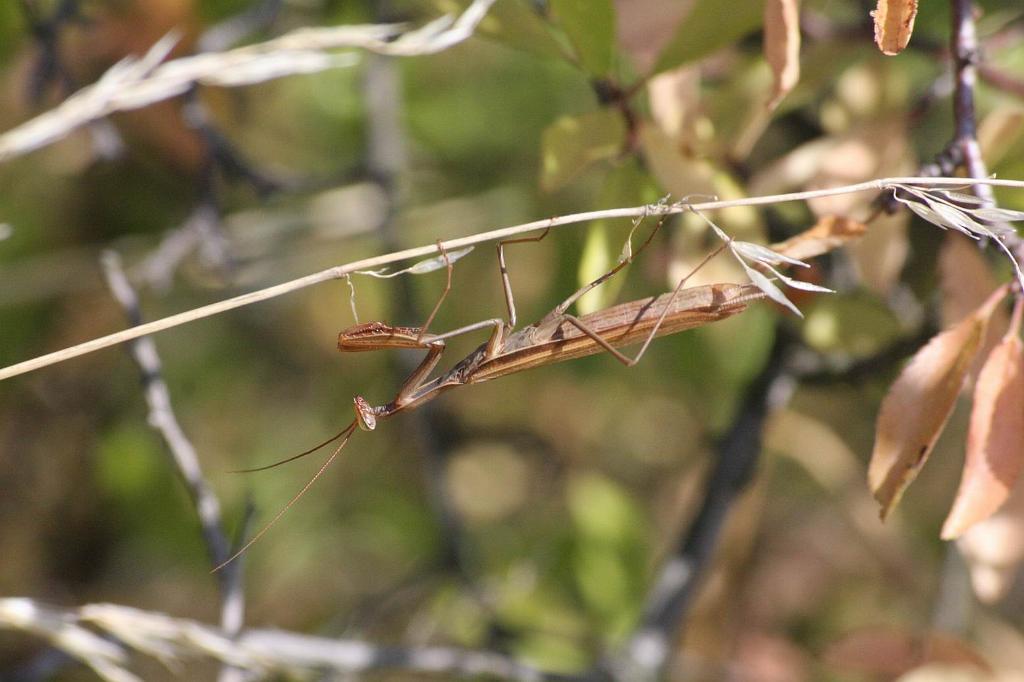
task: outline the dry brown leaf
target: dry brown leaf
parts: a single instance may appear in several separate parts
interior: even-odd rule
[[[764,32],[763,47],[766,60],[772,69],[773,77],[773,88],[768,104],[768,109],[774,109],[798,82],[800,73],[800,64],[799,60],[801,39],[799,23],[799,0],[767,0],[764,9]]]
[[[907,45],[911,36],[918,7],[918,0],[879,0],[876,9],[870,13],[874,19],[875,35],[875,41],[881,51],[887,55],[895,55],[902,51]]]
[[[967,439],[965,464],[960,485],[951,510],[944,524],[941,536],[946,540],[957,538],[974,524],[990,516],[1003,505],[1020,474],[1024,458],[1024,349],[1018,335],[1020,323],[1021,306],[1018,301],[1012,326],[989,355],[978,378],[974,393],[974,402]]]
[[[800,260],[811,258],[827,253],[863,235],[867,229],[866,225],[856,220],[841,216],[830,215],[822,217],[810,228],[782,242],[772,244],[769,248],[783,255]]]
[[[951,636],[933,632],[920,634],[894,628],[876,627],[851,632],[828,646],[823,656],[825,664],[842,671],[856,672],[891,679],[910,671],[924,664],[935,663],[967,665],[985,672],[991,672],[991,668],[984,658],[968,644]]]
[[[869,488],[881,506],[880,516],[884,520],[925,463],[950,415],[965,378],[984,336],[988,321],[997,305],[1007,293],[1008,288],[1004,286],[997,289],[984,304],[956,326],[938,334],[917,352],[895,381],[882,403],[876,429],[875,442],[868,473]]]

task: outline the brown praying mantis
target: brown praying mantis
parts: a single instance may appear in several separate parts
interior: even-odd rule
[[[497,244],[497,256],[509,320],[488,319],[441,334],[430,334],[428,328],[451,288],[453,266],[440,242],[438,247],[447,269],[447,281],[441,296],[422,327],[391,326],[380,321],[358,324],[339,332],[338,348],[345,353],[393,348],[423,349],[428,352],[417,368],[405,380],[392,401],[375,407],[361,396],[354,396],[355,419],[338,434],[309,450],[274,464],[243,471],[260,471],[303,457],[341,438],[341,443],[303,488],[269,522],[217,570],[234,560],[256,542],[313,484],[341,452],[356,429],[373,430],[378,421],[415,408],[456,387],[487,381],[520,371],[607,351],[627,367],[637,363],[655,337],[676,333],[730,317],[745,310],[748,302],[766,297],[762,290],[752,284],[715,284],[683,288],[690,277],[727,246],[727,242],[709,254],[668,293],[619,304],[579,317],[566,312],[578,299],[629,265],[650,243],[666,218],[662,217],[634,254],[630,248],[609,271],[580,288],[537,322],[516,330],[517,315],[503,249],[507,244],[540,241],[550,232],[550,226],[537,236],[502,241]],[[432,379],[427,379],[442,358],[446,339],[490,327],[490,338],[449,369]],[[627,357],[618,348],[644,342],[634,358]]]

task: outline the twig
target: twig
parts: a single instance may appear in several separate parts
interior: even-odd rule
[[[166,664],[197,658],[210,659],[258,674],[331,671],[346,673],[392,670],[466,677],[488,676],[520,682],[570,682],[584,679],[576,676],[544,672],[497,653],[447,647],[416,647],[380,646],[359,640],[319,637],[272,629],[246,629],[234,640],[222,630],[193,620],[111,604],[90,604],[74,610],[64,610],[24,598],[0,598],[0,628],[15,629],[44,637],[74,657],[92,666],[92,660],[112,661],[108,669],[120,674],[103,675],[106,679],[137,680],[120,665],[126,662],[128,649],[157,658]],[[105,639],[92,632],[97,631],[113,639]]]
[[[144,336],[162,331],[237,308],[268,300],[361,270],[373,269],[399,261],[440,253],[436,243],[365,259],[330,268],[286,282],[140,325],[5,367],[0,370],[0,381],[9,378]],[[892,177],[832,188],[741,199],[685,204],[660,204],[586,212],[545,219],[440,242],[441,246],[450,251],[485,242],[492,241],[540,229],[551,228],[601,219],[631,218],[682,213],[692,208],[703,211],[742,206],[755,206],[866,191],[886,191],[899,184],[910,185],[955,187],[965,184],[964,178]],[[1024,181],[987,178],[974,180],[975,183],[1024,189]]]
[[[231,546],[223,530],[219,501],[203,476],[196,450],[183,431],[173,411],[169,390],[162,377],[161,363],[153,339],[145,338],[132,342],[131,352],[142,373],[145,397],[149,412],[148,422],[160,433],[166,443],[177,472],[184,481],[198,516],[203,537],[213,566],[219,565],[232,554]],[[221,627],[229,638],[238,635],[244,622],[244,596],[241,583],[241,562],[217,573],[221,595]],[[137,324],[141,321],[141,313],[137,296],[126,276],[116,252],[108,251],[103,254],[102,264],[109,287],[131,321]]]
[[[118,111],[139,108],[183,94],[196,84],[236,87],[297,74],[306,74],[354,64],[358,58],[352,54],[337,54],[335,50],[357,48],[386,55],[409,56],[432,54],[449,48],[469,38],[495,0],[476,0],[456,19],[446,15],[412,31],[401,25],[369,25],[298,29],[276,39],[219,53],[206,53],[162,62],[178,39],[176,33],[169,34],[156,43],[143,58],[123,60],[110,69],[94,84],[80,90],[58,106],[0,136],[0,162],[48,145],[89,122]]]

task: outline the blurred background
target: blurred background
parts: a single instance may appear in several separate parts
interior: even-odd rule
[[[322,478],[244,558],[245,624],[381,642],[497,649],[545,670],[579,671],[629,639],[661,566],[683,538],[705,494],[716,441],[734,425],[746,388],[762,371],[780,334],[839,368],[792,382],[789,403],[769,416],[756,475],[732,507],[675,647],[679,679],[889,679],[900,666],[865,671],[864,636],[875,653],[943,625],[994,670],[1024,669],[1019,590],[990,607],[975,604],[963,560],[937,537],[959,478],[968,411],[959,409],[901,508],[882,526],[864,480],[879,402],[906,356],[943,325],[941,298],[985,277],[1006,279],[1006,266],[903,213],[876,218],[864,240],[815,262],[810,278],[839,290],[836,296],[793,295],[804,320],[762,302],[729,321],[658,340],[633,370],[602,354],[464,388],[356,435]],[[352,65],[235,88],[202,87],[164,103],[104,118],[56,143],[0,163],[0,363],[4,366],[121,329],[129,323],[102,276],[101,252],[118,252],[148,321],[369,256],[561,214],[645,203],[697,193],[736,198],[913,174],[950,140],[952,116],[944,51],[950,17],[942,2],[923,7],[910,50],[893,59],[872,44],[868,3],[803,2],[802,78],[777,108],[765,114],[773,80],[761,50],[761,12],[678,31],[689,2],[615,1],[611,24],[580,24],[563,3],[500,0],[472,39],[436,54],[393,59],[355,51]],[[0,391],[0,596],[25,596],[66,608],[106,601],[217,624],[220,598],[193,506],[158,433],[149,426],[138,366],[121,346],[4,381]],[[231,474],[303,451],[351,421],[353,395],[386,403],[422,354],[393,351],[342,355],[335,348],[337,333],[358,320],[418,326],[444,288],[444,271],[419,275],[334,281],[166,331],[154,337],[177,417],[221,503],[228,537],[259,529],[306,483],[328,453],[259,473]],[[141,55],[173,27],[182,32],[171,58],[264,40],[301,26],[428,21],[469,3],[205,0],[25,0],[0,4],[0,129],[5,131],[54,106],[128,55]],[[533,321],[616,260],[631,222],[599,220],[506,249],[521,325]],[[714,243],[702,221],[672,218],[640,260],[584,303],[585,311],[668,290]],[[784,240],[828,213],[866,219],[873,196],[861,194],[715,214],[729,234],[754,241]],[[431,328],[436,332],[506,314],[494,250],[487,244],[456,262],[451,293]],[[984,86],[978,90],[980,140],[990,172],[1024,178],[1024,115],[1019,94]],[[1019,78],[1024,66],[1024,27],[1018,2],[983,1],[979,27],[992,63]],[[94,679],[88,669],[53,662],[42,639],[0,630],[0,677]],[[145,679],[212,676],[217,668],[201,662],[173,672],[141,659]],[[452,340],[441,364],[447,368],[485,339],[485,333]],[[702,271],[703,281],[744,281],[722,257]],[[999,194],[1002,205],[1023,208],[1024,193]],[[614,37],[606,54],[586,36]]]

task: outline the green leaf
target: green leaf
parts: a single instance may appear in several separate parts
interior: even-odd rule
[[[602,109],[577,116],[562,117],[549,126],[543,133],[541,147],[542,162],[541,187],[546,191],[553,191],[564,186],[588,166],[599,161],[616,157],[622,151],[626,130],[621,115],[615,110]]]
[[[741,2],[723,2],[719,0],[697,0],[688,15],[680,22],[675,34],[662,53],[652,73],[657,73],[706,56],[759,28],[763,21],[763,0],[745,0]]]
[[[559,21],[575,50],[581,66],[592,75],[602,76],[608,73],[611,68],[615,38],[615,12],[611,0],[551,0],[551,6]]]

